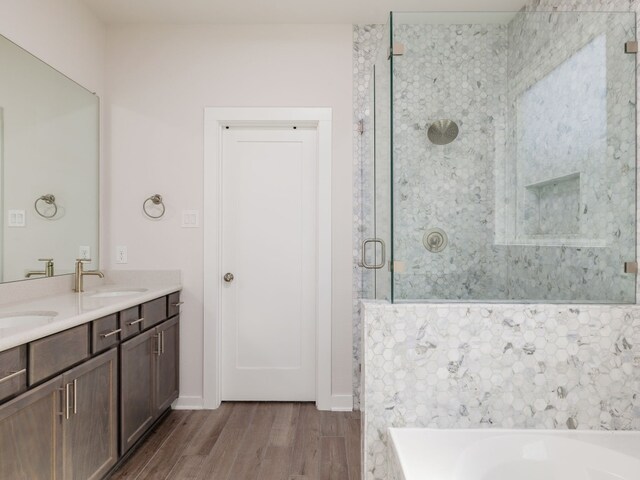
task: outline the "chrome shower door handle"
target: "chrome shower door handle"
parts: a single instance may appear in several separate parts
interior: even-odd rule
[[[386,247],[385,243],[382,239],[375,238],[371,239],[365,239],[362,243],[361,264],[364,268],[369,269],[381,269],[385,267],[386,261]],[[380,263],[372,264],[368,264],[366,260],[366,246],[371,243],[376,244],[380,244],[381,248],[381,259]]]
[[[234,275],[231,273],[226,273],[223,278],[226,283],[230,283],[233,282],[234,278]]]

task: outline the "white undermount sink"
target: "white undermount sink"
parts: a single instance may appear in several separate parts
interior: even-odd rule
[[[32,311],[28,312],[22,312],[16,313],[0,314],[0,330],[19,328],[27,328],[45,325],[51,321],[57,314],[57,312],[49,311]]]
[[[148,290],[144,288],[128,288],[126,289],[110,290],[100,291],[87,295],[92,298],[107,298],[125,296],[132,295],[145,292]]]

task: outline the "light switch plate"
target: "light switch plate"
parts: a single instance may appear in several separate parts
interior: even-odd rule
[[[182,228],[199,228],[199,210],[182,210]]]
[[[8,210],[7,223],[7,227],[26,227],[26,210]]]

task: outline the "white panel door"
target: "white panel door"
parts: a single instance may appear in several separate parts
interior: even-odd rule
[[[222,275],[233,274],[233,281],[222,281],[222,400],[286,401],[315,401],[316,264],[317,162],[316,129],[307,128],[246,128],[234,127],[223,131],[222,148]]]

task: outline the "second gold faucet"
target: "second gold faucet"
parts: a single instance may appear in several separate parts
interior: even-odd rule
[[[84,292],[83,283],[83,277],[87,275],[94,275],[104,278],[104,274],[98,270],[88,271],[84,271],[84,262],[90,262],[90,259],[77,259],[75,265],[75,286],[74,290],[79,293]]]

